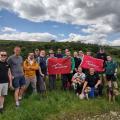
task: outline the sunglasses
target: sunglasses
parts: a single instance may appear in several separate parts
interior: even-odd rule
[[[5,54],[1,54],[1,57],[6,57],[8,55]]]

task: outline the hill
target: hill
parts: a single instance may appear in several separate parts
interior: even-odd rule
[[[85,119],[88,120],[92,120],[94,116],[98,115],[98,117],[93,119],[96,120],[100,120],[97,118],[103,115],[102,119],[108,120],[112,119],[119,120],[120,102],[120,96],[118,96],[115,103],[109,103],[106,97],[106,94],[104,97],[95,99],[94,100],[92,99],[88,101],[86,100],[81,100],[71,91],[63,91],[60,89],[61,85],[61,82],[58,78],[57,83],[57,88],[55,91],[47,92],[46,98],[42,98],[40,95],[36,94],[32,94],[29,92],[24,98],[22,102],[21,100],[21,107],[17,109],[16,108],[14,102],[13,95],[13,91],[9,91],[9,94],[6,99],[5,110],[4,114],[0,116],[0,120],[81,120]],[[58,47],[63,49],[68,48],[72,51],[81,49],[85,52],[88,50],[90,50],[95,54],[101,46],[88,44],[77,43],[71,42],[72,43],[67,42],[65,43],[59,42],[61,43],[53,42],[48,43],[44,42],[28,42],[8,41],[2,41],[1,39],[0,44],[0,49],[4,49],[8,51],[9,55],[12,54],[13,49],[15,45],[23,47],[22,48],[22,54],[24,58],[25,58],[28,52],[32,51],[36,48],[45,49],[48,51],[51,47],[52,48],[56,51]],[[107,46],[104,46],[105,49],[107,53],[111,55],[120,63],[120,50]],[[118,115],[117,116],[113,113],[117,113],[118,111]],[[117,78],[120,79],[120,73]],[[111,113],[113,118],[111,118],[110,119]],[[48,81],[46,81],[47,83],[47,87],[48,85]],[[118,80],[119,84],[120,86],[120,82]],[[114,111],[115,112],[110,112],[110,111]],[[104,91],[106,91],[105,88]],[[103,118],[106,117],[108,118]]]

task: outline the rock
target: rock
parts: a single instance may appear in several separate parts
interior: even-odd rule
[[[110,114],[114,116],[117,116],[117,112],[111,111],[110,110]]]

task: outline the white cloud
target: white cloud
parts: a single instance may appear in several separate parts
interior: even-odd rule
[[[120,46],[120,38],[115,40],[114,40],[110,42],[110,45],[113,46]]]
[[[100,35],[96,34],[86,35],[82,35],[71,33],[70,33],[68,38],[66,39],[60,40],[63,41],[71,41],[69,42],[74,41],[75,42],[79,41],[83,43],[87,43],[96,44],[103,45],[111,43],[105,39],[107,37],[103,34]]]
[[[13,28],[9,27],[3,27],[1,30],[1,32],[17,32],[17,30]]]
[[[30,0],[29,2],[24,0],[1,0],[0,3],[0,8],[3,9],[1,8],[7,9],[14,12],[20,17],[34,22],[47,21],[47,20],[67,23],[78,24],[96,24],[100,22],[109,22],[110,25],[114,27],[114,25],[119,24],[120,26],[120,24],[118,21],[120,18],[120,13],[119,9],[120,5],[120,1],[118,0]],[[111,17],[111,20],[108,19]],[[114,19],[115,18],[117,19]],[[115,23],[116,22],[118,23]]]
[[[50,41],[54,39],[56,40],[57,38],[58,37],[54,35],[49,33],[34,33],[22,32],[18,32],[20,33],[15,33],[7,34],[9,33],[0,34],[0,39],[3,40],[16,40],[31,41],[41,41],[46,42]]]
[[[109,41],[107,39],[108,34],[116,32],[120,32],[120,0],[30,0],[29,2],[25,0],[0,0],[0,9],[6,9],[13,12],[21,18],[26,19],[30,21],[36,22],[49,21],[54,21],[63,23],[67,23],[79,25],[88,25],[88,28],[84,29],[83,28],[83,32],[90,34],[85,36],[81,35],[75,35],[74,39],[72,40],[77,41],[77,39],[83,39],[84,41],[94,43],[94,42],[97,43],[96,41],[101,41],[101,43],[109,43]],[[115,40],[114,43],[115,41],[119,42],[120,41]]]

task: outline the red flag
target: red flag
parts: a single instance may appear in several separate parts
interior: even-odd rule
[[[95,58],[90,56],[84,55],[83,58],[81,65],[81,67],[86,69],[93,68],[97,71],[100,72],[104,71],[103,70],[103,65],[104,61],[100,59]]]
[[[65,74],[70,73],[71,69],[71,60],[68,58],[49,58],[48,61],[48,74]]]

